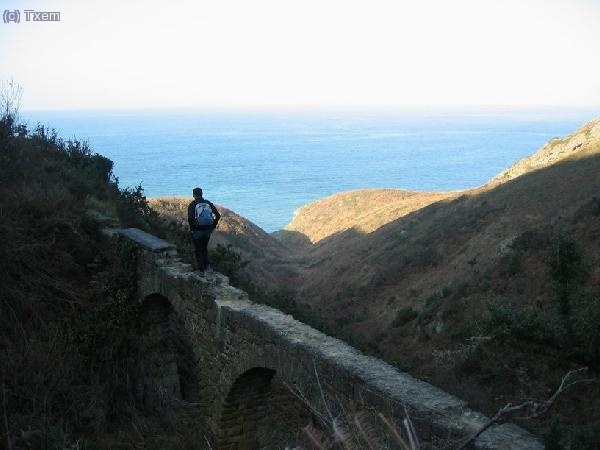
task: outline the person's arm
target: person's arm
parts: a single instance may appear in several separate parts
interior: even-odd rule
[[[214,227],[216,228],[220,219],[221,216],[219,212],[212,202],[211,201],[210,205],[212,212],[214,216]]]
[[[194,202],[193,202],[189,204],[188,209],[188,222],[190,229],[190,231],[193,231],[194,223],[195,223],[194,210],[194,206],[195,206]]]

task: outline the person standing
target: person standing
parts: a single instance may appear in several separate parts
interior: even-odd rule
[[[203,272],[209,268],[208,249],[208,245],[210,237],[214,229],[216,228],[221,216],[219,212],[213,203],[203,198],[203,192],[201,188],[197,187],[193,189],[194,200],[188,205],[188,221],[195,252],[196,262],[196,270]]]

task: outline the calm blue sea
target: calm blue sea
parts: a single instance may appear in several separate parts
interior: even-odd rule
[[[480,185],[517,160],[535,151],[550,138],[571,133],[585,122],[599,116],[600,110],[546,111],[518,112],[473,111],[469,112],[389,112],[241,113],[184,111],[72,112],[28,111],[22,114],[31,126],[38,122],[56,128],[61,136],[87,139],[94,151],[114,160],[114,172],[123,187],[141,183],[147,196],[191,196],[192,187],[202,186],[208,199],[228,207],[248,218],[269,232],[279,229],[291,220],[294,211],[304,204],[337,192],[360,188],[401,188],[413,190],[456,190]]]

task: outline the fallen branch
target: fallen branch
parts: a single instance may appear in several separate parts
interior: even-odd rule
[[[320,380],[315,360],[313,358],[313,363],[314,371],[317,382],[319,389],[320,394],[325,408],[327,412],[332,424],[334,424],[335,420],[335,419],[332,414],[327,402],[325,398],[324,392],[320,382]]]
[[[468,445],[474,441],[485,431],[502,417],[517,411],[526,410],[530,410],[529,414],[519,417],[522,419],[532,419],[546,413],[560,395],[570,388],[577,384],[600,382],[597,378],[579,379],[572,380],[576,374],[587,371],[587,367],[571,370],[562,377],[561,383],[555,392],[546,401],[528,400],[518,405],[513,406],[510,402],[503,407],[478,430],[467,438],[456,450],[464,450]]]
[[[284,386],[303,403],[327,430],[331,435],[325,439],[322,434],[309,425],[303,429],[313,445],[322,450],[341,447],[347,450],[352,450],[356,448],[367,448],[371,450],[380,448],[367,431],[356,413],[354,414],[344,408],[344,402],[335,395],[334,404],[341,410],[335,416],[326,397],[316,365],[313,359],[314,372],[321,402],[326,412],[319,411],[301,390],[296,386],[292,387],[283,381]],[[402,436],[402,430],[397,428],[386,416],[379,412],[375,414],[390,432],[392,437],[403,450],[419,450],[420,446],[418,438],[412,422],[405,406],[405,417],[403,421],[404,432],[408,438],[408,443]],[[353,423],[355,428],[351,428]]]
[[[327,427],[330,425],[326,417],[319,411],[315,408],[299,389],[293,388],[289,385],[283,381],[283,385],[294,395],[307,406],[313,415],[315,415],[323,425]]]
[[[403,422],[407,436],[408,436],[411,449],[418,450],[420,449],[420,445],[417,434],[412,421],[408,412],[407,405],[403,404],[405,416]]]

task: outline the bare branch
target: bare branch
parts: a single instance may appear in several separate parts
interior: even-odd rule
[[[572,370],[563,376],[560,384],[556,391],[545,401],[532,400],[528,400],[518,405],[513,406],[510,402],[503,407],[478,430],[466,439],[456,450],[463,450],[471,443],[477,439],[481,434],[502,417],[516,411],[527,410],[532,411],[528,414],[519,418],[530,419],[535,418],[547,412],[557,398],[567,390],[577,384],[590,383],[595,383],[600,381],[596,378],[584,379],[577,379],[573,380],[574,375],[587,371],[587,367]]]
[[[322,444],[320,439],[316,436],[315,437],[314,431],[308,426],[303,429],[314,445],[320,450],[326,450],[324,446]]]
[[[358,415],[354,415],[354,422],[361,436],[368,447],[369,450],[375,450],[371,443],[367,433],[366,432],[360,420]]]
[[[315,374],[319,389],[322,400],[325,408],[328,414],[332,424],[334,424],[335,420],[335,419],[332,414],[327,402],[325,398],[324,392],[321,384],[315,360],[313,358],[313,365]]]
[[[330,426],[327,417],[317,410],[306,397],[299,389],[295,389],[288,385],[287,383],[283,382],[283,385],[294,395],[308,407],[313,415],[318,418],[321,423],[326,426]]]
[[[344,449],[349,450],[354,450],[354,446],[353,446],[346,430],[340,425],[339,420],[335,419],[333,422],[332,427],[333,433],[336,438],[341,444]]]
[[[402,437],[400,433],[396,428],[383,414],[379,413],[378,412],[378,416],[380,419],[386,426],[390,431],[397,441],[402,447],[403,449],[407,450],[411,450],[411,448]]]
[[[409,438],[410,448],[414,450],[420,450],[420,444],[418,440],[418,437],[411,419],[407,408],[404,404],[404,409],[405,417],[403,421],[404,426],[408,437]]]
[[[13,80],[4,80],[0,81],[0,118],[4,120],[10,119],[12,123],[17,121],[22,96],[23,92],[23,88]]]

